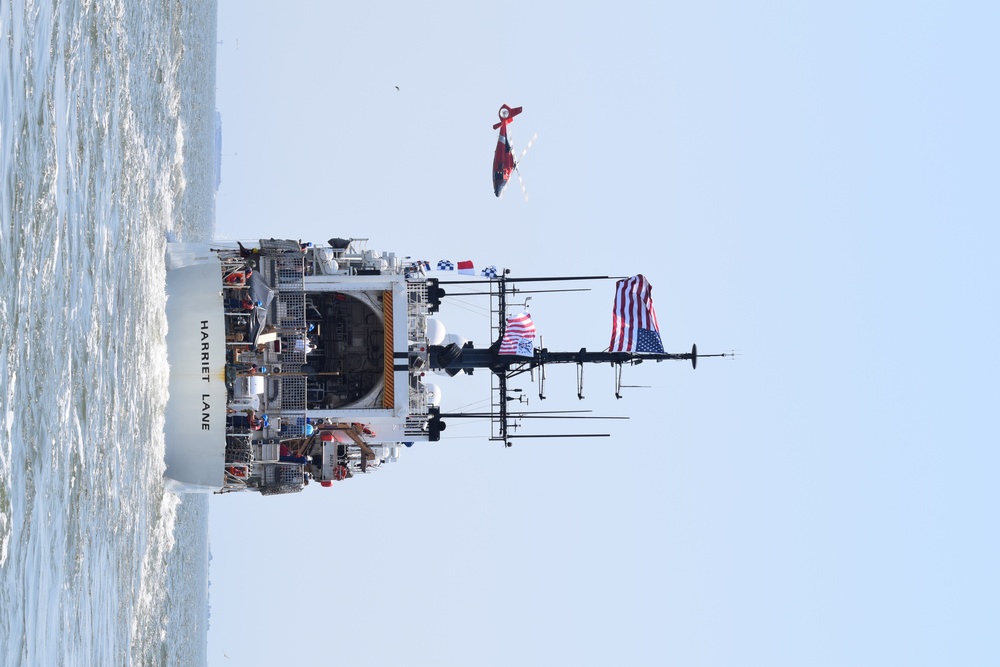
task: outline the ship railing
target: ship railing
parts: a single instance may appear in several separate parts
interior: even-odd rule
[[[427,343],[427,319],[429,315],[427,299],[428,294],[426,281],[415,282],[407,281],[407,329],[408,339],[412,342],[409,348],[409,361],[411,369],[416,370],[429,364],[429,351]]]
[[[282,291],[304,291],[305,264],[305,260],[303,256],[297,257],[281,257],[273,259],[274,265],[273,271],[275,279],[272,285]]]
[[[247,483],[250,476],[250,466],[244,465],[227,465],[225,469],[225,475],[223,491],[232,491],[245,490],[248,485]]]
[[[220,257],[221,267],[224,287],[231,288],[244,288],[247,284],[247,265],[246,260],[241,257]]]
[[[273,495],[300,492],[304,485],[303,465],[298,463],[276,462],[264,462],[255,465],[253,471],[254,477],[251,483],[258,480],[258,489],[262,495]]]
[[[308,415],[306,409],[286,409],[282,407],[273,413],[278,419],[272,419],[272,423],[278,423],[277,428],[272,430],[272,433],[283,438],[290,438],[301,437],[305,435],[307,417]]]
[[[294,256],[302,254],[302,250],[298,241],[286,239],[271,239],[260,239],[259,242],[261,256],[272,257]]]
[[[275,367],[275,371],[278,375],[278,394],[276,402],[284,413],[295,411],[304,411],[307,405],[308,391],[308,380],[306,360],[306,349],[307,341],[302,337],[284,337],[282,351],[277,355],[280,365]]]
[[[409,414],[414,415],[427,415],[427,401],[425,391],[419,387],[415,390],[411,389],[409,396]]]
[[[416,312],[427,314],[428,296],[427,284],[425,280],[409,280],[406,282],[408,297],[408,306],[411,313]]]
[[[223,490],[244,490],[251,475],[251,470],[253,462],[253,452],[250,433],[231,433],[226,435],[226,441]]]
[[[274,322],[277,329],[283,332],[297,332],[304,336],[307,325],[306,320],[306,300],[305,293],[300,291],[280,291],[277,295],[274,306]]]
[[[409,401],[410,413],[426,413],[428,405],[428,387],[423,383],[418,375],[410,374]],[[418,359],[423,357],[413,357]]]

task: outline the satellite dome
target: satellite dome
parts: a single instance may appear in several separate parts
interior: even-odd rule
[[[445,338],[447,332],[443,323],[434,318],[427,318],[427,334],[428,344],[433,345],[441,345]]]
[[[442,394],[440,387],[433,383],[425,383],[424,387],[428,404],[436,407],[440,405]]]

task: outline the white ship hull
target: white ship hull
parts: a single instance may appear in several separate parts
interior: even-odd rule
[[[169,397],[166,409],[166,476],[169,488],[176,492],[213,492],[222,488],[224,481],[225,432],[227,393],[225,382],[225,346],[223,298],[220,287],[219,258],[205,246],[194,244],[169,244],[167,258],[167,314],[168,318],[167,349],[170,368]]]

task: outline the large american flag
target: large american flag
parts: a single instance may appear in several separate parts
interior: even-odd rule
[[[616,283],[616,293],[613,311],[613,330],[609,349],[613,352],[664,353],[652,300],[650,283],[641,274],[630,278],[621,280]]]
[[[536,333],[535,326],[530,317],[525,311],[519,315],[508,319],[504,335],[498,353],[500,355],[533,357],[533,342]]]

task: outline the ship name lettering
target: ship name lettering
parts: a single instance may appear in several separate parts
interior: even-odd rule
[[[202,422],[201,426],[202,430],[210,430],[210,409],[211,407],[207,400],[210,396],[210,394],[202,394],[203,409],[202,410]]]
[[[210,349],[210,344],[207,339],[209,338],[208,327],[208,320],[201,320],[201,351],[202,349],[201,357],[202,367],[201,365],[202,379],[206,382],[210,382],[210,367],[209,363]]]

